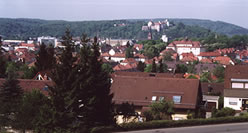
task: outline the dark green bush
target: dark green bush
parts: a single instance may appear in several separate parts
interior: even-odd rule
[[[221,117],[234,116],[235,114],[235,110],[232,109],[232,108],[225,107],[225,108],[220,109],[222,110],[215,110],[215,112],[213,108],[212,112],[212,117]]]
[[[121,126],[123,131],[124,130],[126,131],[131,130],[139,130],[146,129],[163,128],[179,127],[190,126],[204,125],[211,124],[219,124],[223,123],[240,122],[246,122],[248,121],[248,117],[243,116],[235,117],[232,116],[228,117],[211,118],[207,119],[199,119],[181,120],[176,121],[170,120],[163,120],[153,121],[141,123],[130,123],[122,124]]]

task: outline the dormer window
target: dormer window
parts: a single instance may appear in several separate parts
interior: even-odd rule
[[[173,101],[175,104],[180,103],[181,103],[181,96],[173,96]]]
[[[157,97],[158,96],[152,96],[152,101],[156,101]]]

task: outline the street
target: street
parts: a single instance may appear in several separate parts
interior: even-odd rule
[[[230,124],[226,124],[212,125],[201,126],[187,127],[169,128],[163,129],[164,128],[159,129],[145,130],[136,131],[122,132],[117,132],[120,133],[248,133],[248,123],[234,123]]]

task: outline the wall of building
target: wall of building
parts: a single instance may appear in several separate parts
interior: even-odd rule
[[[246,99],[245,98],[241,98],[229,97],[224,97],[224,107],[228,107],[233,109],[236,110],[241,110],[242,104],[242,99]]]

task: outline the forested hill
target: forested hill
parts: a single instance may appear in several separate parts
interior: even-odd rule
[[[203,20],[199,19],[169,19],[176,23],[178,23],[180,22],[186,25],[196,25],[204,28],[209,29],[212,31],[223,34],[230,36],[237,35],[243,35],[248,34],[248,29],[232,24],[220,21]]]
[[[148,32],[146,31],[142,31],[141,28],[142,26],[147,24],[148,19],[146,20],[119,20],[97,21],[70,21],[52,20],[28,19],[18,19],[0,18],[0,34],[6,39],[26,39],[30,37],[46,36],[50,36],[61,37],[66,29],[69,28],[74,36],[80,36],[84,33],[90,36],[97,36],[110,38],[135,39],[143,39],[147,38]],[[160,38],[162,34],[166,34],[168,36],[172,39],[180,37],[189,37],[194,38],[205,37],[212,33],[211,31],[228,35],[243,34],[248,34],[248,30],[244,28],[234,25],[222,22],[215,22],[207,20],[183,19],[168,19],[176,24],[176,25],[159,33],[153,32],[154,39]],[[182,25],[180,22],[184,23],[186,25]],[[125,23],[125,26],[121,25]]]

